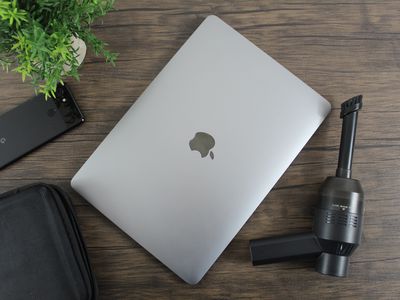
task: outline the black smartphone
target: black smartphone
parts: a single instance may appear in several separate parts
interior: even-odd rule
[[[43,94],[37,95],[13,109],[0,116],[0,169],[40,146],[53,139],[63,133],[84,122],[84,117],[77,104],[72,94],[66,85],[58,85],[55,98],[49,98],[46,100]]]

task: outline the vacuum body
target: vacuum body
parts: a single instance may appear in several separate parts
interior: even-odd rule
[[[343,120],[339,158],[336,176],[327,177],[320,189],[320,200],[315,210],[314,222],[312,232],[288,235],[255,240],[250,241],[250,251],[253,265],[257,265],[282,261],[302,257],[312,256],[317,258],[316,270],[323,274],[341,277],[348,275],[349,258],[361,241],[364,207],[364,194],[360,182],[351,178],[351,169],[354,147],[358,112],[362,106],[362,96],[356,96],[344,102],[341,108],[341,116]]]

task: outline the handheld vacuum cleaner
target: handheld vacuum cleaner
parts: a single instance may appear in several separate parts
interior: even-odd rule
[[[349,258],[360,243],[361,239],[364,208],[364,196],[360,181],[351,178],[351,171],[356,131],[358,112],[362,106],[362,96],[358,95],[342,103],[340,116],[343,120],[338,165],[335,176],[327,177],[320,189],[320,201],[315,211],[313,231],[311,232],[254,240],[250,241],[250,251],[253,265],[257,265],[270,263],[308,256],[313,256],[317,258],[316,269],[320,273],[328,275],[342,277],[348,274]]]

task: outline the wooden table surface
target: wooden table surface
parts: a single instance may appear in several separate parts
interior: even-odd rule
[[[81,70],[81,82],[68,81],[88,120],[85,124],[43,147],[0,172],[0,193],[31,182],[41,181],[58,184],[72,195],[73,201],[99,284],[101,299],[281,299],[290,298],[317,299],[321,298],[384,299],[398,299],[400,295],[400,49],[400,1],[344,1],[294,0],[278,1],[244,1],[122,0],[116,2],[116,10],[94,25],[94,32],[110,44],[109,48],[120,53],[116,68],[104,64],[102,59],[89,53]],[[137,244],[125,235],[70,188],[70,179],[151,81],[208,14],[218,15],[325,97],[332,103],[332,112],[253,215],[199,284],[195,286],[188,286]],[[354,178],[361,179],[366,195],[366,211],[362,244],[352,257],[350,275],[344,279],[323,276],[314,271],[312,260],[283,263],[256,267],[251,266],[248,250],[249,239],[280,234],[307,231],[311,228],[313,207],[318,201],[318,188],[325,177],[335,172],[341,125],[339,114],[341,102],[359,93],[364,94],[364,107],[360,116],[353,172]],[[14,74],[0,72],[0,113],[11,109],[32,94],[31,87]]]

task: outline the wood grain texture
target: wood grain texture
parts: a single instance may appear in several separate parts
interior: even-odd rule
[[[283,1],[261,0],[257,1],[147,0],[121,0],[116,2],[116,10],[95,24],[94,30],[98,36],[109,42],[111,50],[121,53],[116,68],[103,64],[103,60],[89,53],[81,70],[81,82],[68,81],[86,116],[87,122],[0,172],[0,192],[28,183],[42,181],[58,184],[71,194],[99,283],[101,299],[326,299],[335,298],[370,299],[399,299],[400,292],[400,83],[400,1],[287,0]],[[185,284],[132,240],[122,233],[84,200],[70,189],[69,180],[161,69],[208,14],[218,15],[329,100],[333,107],[331,114],[201,282],[193,287]],[[322,181],[335,170],[341,125],[338,116],[341,102],[358,93],[363,93],[365,104],[359,123],[353,175],[362,181],[366,196],[365,228],[361,246],[352,257],[350,276],[344,280],[314,273],[312,261],[301,261],[254,267],[249,263],[248,240],[265,236],[309,230],[312,222],[312,209],[318,199],[317,191]],[[0,113],[12,108],[32,94],[30,86],[22,83],[17,75],[1,72],[0,77]]]

